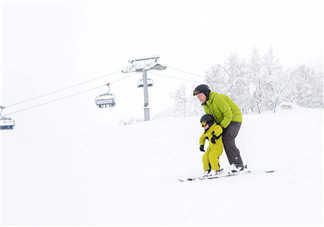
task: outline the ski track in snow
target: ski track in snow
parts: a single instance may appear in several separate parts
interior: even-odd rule
[[[155,120],[126,126],[106,127],[97,123],[90,127],[77,127],[61,130],[47,128],[46,123],[31,130],[31,122],[21,120],[21,125],[11,132],[2,133],[3,138],[2,161],[2,189],[3,225],[44,225],[201,225],[323,225],[323,110],[301,108],[294,110],[243,116],[243,123],[237,141],[244,162],[251,171],[270,170],[275,169],[275,173],[258,173],[212,180],[179,183],[177,178],[197,176],[203,173],[198,141],[202,131],[199,122],[199,117]],[[229,165],[224,151],[220,159],[221,166],[225,168]]]

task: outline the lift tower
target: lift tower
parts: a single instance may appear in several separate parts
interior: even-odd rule
[[[159,64],[157,61],[159,57],[160,56],[152,56],[148,57],[135,59],[131,59],[127,62],[131,62],[131,66],[126,66],[122,71],[123,73],[138,72],[142,72],[143,80],[144,100],[144,120],[149,122],[150,118],[149,104],[148,97],[148,86],[147,75],[147,71],[152,70],[164,70],[168,67]]]

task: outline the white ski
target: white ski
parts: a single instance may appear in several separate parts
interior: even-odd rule
[[[195,177],[181,178],[177,180],[180,182],[195,181],[204,180],[208,180],[222,178],[236,176],[247,174],[254,173],[249,170],[245,169],[245,170],[237,172],[231,173],[223,173],[219,175],[206,177],[198,176],[200,177]],[[276,171],[274,170],[268,170],[264,171],[261,172],[265,173],[272,173]]]

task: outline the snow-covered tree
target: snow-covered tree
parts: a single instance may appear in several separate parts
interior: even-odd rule
[[[245,61],[241,60],[237,55],[233,54],[231,54],[225,63],[225,67],[227,74],[227,91],[225,94],[232,98],[233,100],[239,107],[243,113],[248,113],[249,111],[249,104],[250,100],[249,87],[250,86],[249,79],[246,72],[246,65]]]
[[[263,64],[261,56],[256,48],[253,48],[252,50],[250,59],[248,63],[248,75],[250,83],[250,87],[249,91],[251,96],[252,96],[250,106],[251,111],[254,112],[261,113],[263,110],[264,105],[263,90],[264,85],[263,80],[263,76],[262,72]]]
[[[312,67],[304,65],[292,70],[287,70],[282,67],[278,58],[274,54],[273,48],[270,48],[263,56],[253,47],[249,60],[240,59],[236,54],[231,54],[223,64],[216,64],[205,72],[205,83],[208,84],[211,90],[220,93],[228,95],[239,107],[243,113],[270,111],[275,112],[280,104],[283,102],[293,103],[304,107],[317,108],[324,108],[323,99],[323,70],[316,70]],[[182,83],[172,96],[176,103],[173,111],[173,115],[178,117],[198,115],[203,114],[203,109],[198,106],[199,102],[192,95],[191,91],[186,93],[186,86]],[[192,86],[192,91],[197,84]]]
[[[298,67],[298,68],[291,72],[291,82],[289,86],[290,91],[287,99],[291,102],[299,105],[305,107],[322,108],[324,107],[323,102],[323,71],[316,72],[313,67],[303,65]]]
[[[220,93],[226,93],[228,89],[227,86],[227,72],[224,67],[219,64],[217,64],[215,65],[205,72],[205,77],[206,85],[207,83],[212,91],[216,91]]]
[[[186,87],[184,83],[180,83],[179,87],[172,95],[171,93],[171,98],[175,101],[174,110],[175,117],[186,117],[187,113],[186,108],[187,110],[187,102],[186,91]]]
[[[272,112],[276,112],[276,109],[281,100],[284,89],[286,88],[288,84],[289,78],[287,78],[285,73],[283,73],[282,68],[280,64],[278,59],[274,56],[273,48],[269,48],[271,49],[264,55],[263,60],[263,78],[264,90],[263,88],[264,95],[263,95],[265,103],[265,107],[267,110],[271,110]]]
[[[214,65],[211,69],[206,72],[205,78],[206,82],[210,87],[211,90],[220,93],[226,94],[234,100],[244,113],[248,113],[250,108],[249,105],[250,100],[249,91],[250,84],[249,79],[246,73],[246,66],[245,62],[240,59],[236,54],[231,54],[226,61],[223,66],[219,64]]]

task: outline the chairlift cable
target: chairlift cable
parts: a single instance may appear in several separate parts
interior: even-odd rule
[[[84,91],[79,92],[66,96],[56,99],[46,102],[42,103],[32,106],[19,110],[6,114],[5,114],[1,116],[6,116],[21,112],[23,112],[23,111],[38,107],[48,104],[58,101],[59,101],[75,96],[92,91],[103,87],[107,86],[107,84],[99,86],[98,86],[94,88],[89,89]],[[132,73],[125,77],[120,79],[118,79],[109,83],[110,84],[116,83],[122,80],[126,79],[135,74],[136,73]]]
[[[89,80],[73,85],[60,89],[55,90],[39,96],[25,100],[9,105],[5,106],[7,108],[21,104],[27,102],[35,100],[46,96],[60,92],[66,90],[82,85],[99,79],[113,75],[121,71],[119,70],[114,72]],[[202,79],[202,77],[196,74],[189,72],[173,67],[168,66],[170,67],[169,68],[185,73],[190,74],[197,77]],[[170,76],[162,75],[159,76],[163,76],[176,79],[185,80],[193,82],[197,82],[197,81],[186,79],[182,79]],[[126,78],[122,78],[114,82],[116,82],[127,78],[129,77],[124,77]],[[158,74],[151,72],[154,74],[158,75]]]
[[[136,72],[132,73],[127,76],[123,78],[118,79],[110,83],[110,84],[115,83],[116,83],[125,79],[127,79],[132,76],[136,74]]]
[[[172,78],[172,79],[185,80],[191,82],[200,83],[203,81],[192,80],[190,79],[177,77],[173,76],[165,75],[154,72],[149,72],[152,74],[163,77]],[[203,79],[202,77],[201,79]]]
[[[78,95],[94,90],[105,86],[107,85],[101,85],[101,86],[86,90],[87,91],[84,91],[76,93],[66,96],[56,99],[46,102],[39,104],[29,107],[16,111],[3,115],[4,116],[10,115],[20,112],[34,108],[48,104],[58,101],[72,97]]]
[[[168,66],[168,68],[178,71],[192,75],[201,79],[202,79],[204,78],[200,75],[193,73],[180,69],[170,66]]]
[[[89,80],[73,85],[60,89],[55,90],[45,94],[32,98],[22,101],[6,106],[5,107],[7,108],[21,104],[27,102],[44,97],[52,94],[56,93],[73,88],[90,82],[101,79],[102,78],[110,76],[115,74],[119,72],[121,70],[113,72],[112,73],[106,74],[102,76]]]
[[[4,107],[6,108],[14,106],[37,99],[56,93],[76,87],[99,79],[113,75],[121,71],[116,71],[111,73],[89,80],[73,85],[60,89],[41,95],[27,100],[21,101]],[[107,85],[101,85],[101,86],[93,88],[83,91],[79,92],[66,96],[46,102],[39,104],[26,108],[19,110],[3,115],[4,116],[5,116],[13,114],[27,110],[58,101],[72,97],[78,95],[92,91]],[[188,81],[193,82],[202,82],[200,81],[192,80],[184,78],[181,78],[173,76],[164,75],[153,72],[151,72],[151,73],[159,76]],[[173,67],[168,66],[170,67],[169,68],[198,77],[198,78],[203,79],[202,77],[196,74],[189,72]],[[123,78],[118,79],[112,82],[109,83],[111,84],[116,83],[123,80],[128,78],[135,74],[136,73],[133,73]]]

